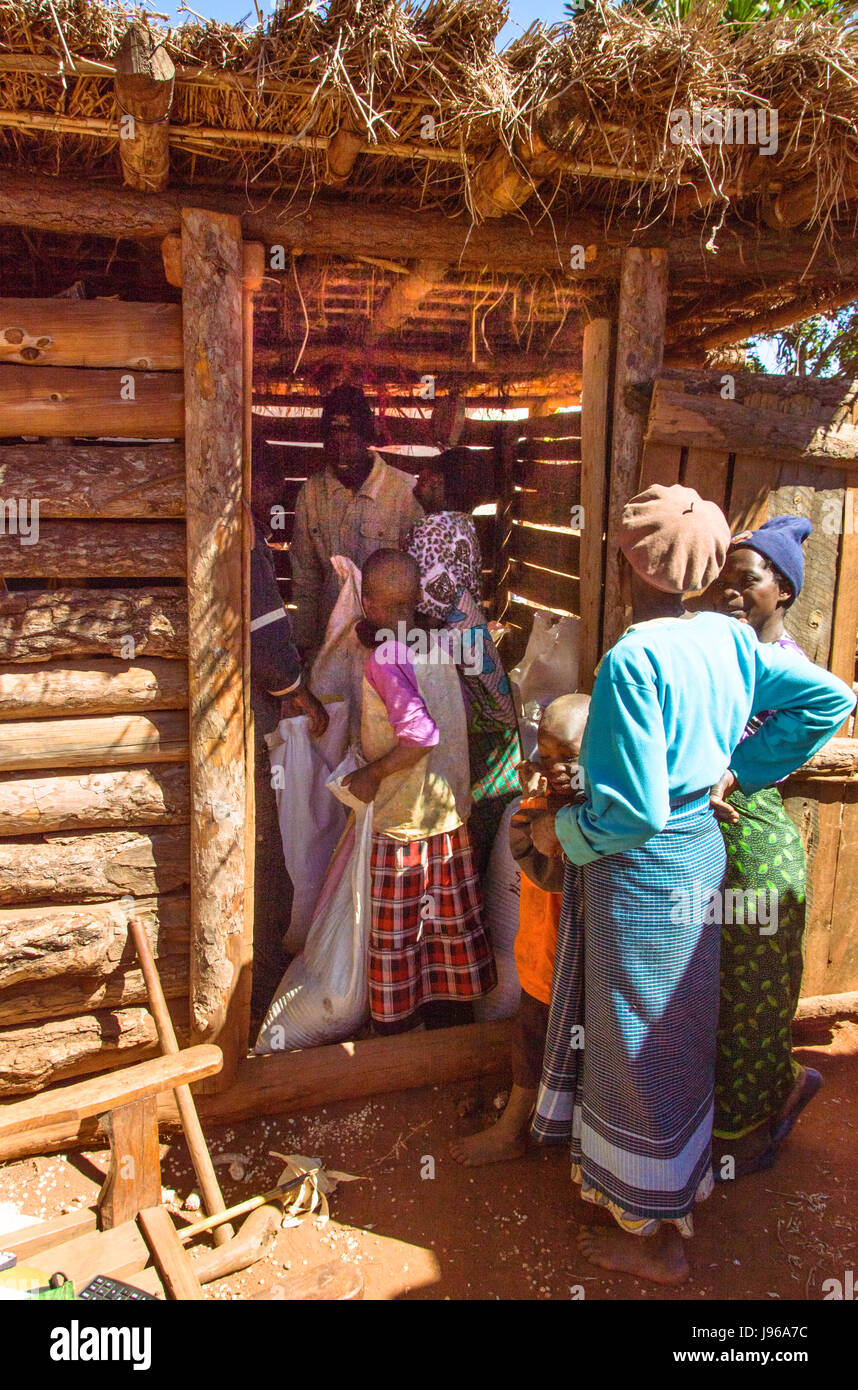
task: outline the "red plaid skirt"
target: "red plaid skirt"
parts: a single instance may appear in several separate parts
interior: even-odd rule
[[[474,869],[466,827],[404,844],[381,834],[372,835],[371,890],[372,918],[368,959],[370,1013],[374,1021],[385,1025],[409,1018],[422,1004],[437,1001],[467,1001],[486,994],[496,985],[496,970],[491,945],[483,925],[481,891]]]

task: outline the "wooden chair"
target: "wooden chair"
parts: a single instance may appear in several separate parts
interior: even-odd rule
[[[45,1129],[60,1122],[78,1122],[97,1115],[110,1139],[110,1164],[94,1212],[83,1211],[2,1237],[3,1248],[15,1250],[20,1262],[37,1256],[73,1280],[77,1290],[98,1272],[126,1279],[144,1269],[151,1249],[166,1289],[174,1298],[204,1297],[166,1212],[161,1206],[161,1177],[157,1109],[157,1095],[220,1072],[223,1055],[217,1046],[201,1044],[0,1107],[0,1140]],[[142,1212],[146,1241],[136,1223]],[[152,1279],[131,1281],[151,1287]]]
[[[160,1092],[188,1085],[221,1071],[222,1051],[214,1045],[199,1045],[0,1107],[0,1141],[62,1123],[98,1116],[110,1139],[110,1165],[94,1211],[87,1208],[0,1236],[0,1248],[14,1251],[20,1264],[31,1263],[48,1274],[63,1272],[79,1291],[97,1274],[112,1276],[145,1291],[179,1300],[204,1299],[200,1278],[206,1283],[261,1259],[279,1227],[281,1214],[275,1204],[257,1208],[231,1242],[193,1264],[162,1202],[156,1097]],[[363,1282],[359,1272],[336,1259],[287,1280],[288,1298],[298,1300],[348,1300],[362,1297]]]

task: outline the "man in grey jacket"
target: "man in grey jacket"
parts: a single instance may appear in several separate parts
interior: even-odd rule
[[[309,478],[298,494],[290,553],[293,580],[292,597],[298,608],[293,621],[294,638],[307,660],[311,660],[322,644],[327,623],[338,594],[338,584],[329,558],[340,553],[360,567],[376,549],[399,549],[410,526],[424,514],[414,495],[412,477],[388,465],[370,445],[375,437],[375,418],[362,390],[346,385],[335,388],[324,400],[322,418],[324,471]]]

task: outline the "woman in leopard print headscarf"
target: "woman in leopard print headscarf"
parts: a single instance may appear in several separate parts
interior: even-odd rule
[[[520,791],[516,768],[521,759],[517,720],[510,685],[481,609],[482,563],[476,529],[469,513],[447,507],[455,498],[457,476],[442,454],[424,463],[414,492],[427,514],[409,530],[403,547],[416,559],[420,567],[423,596],[417,610],[432,624],[471,633],[466,650],[481,654],[482,671],[459,669],[467,715],[473,809],[467,826],[478,875],[483,876],[497,829],[508,801]]]

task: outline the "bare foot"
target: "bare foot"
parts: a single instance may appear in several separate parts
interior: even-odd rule
[[[580,1250],[590,1262],[601,1267],[665,1285],[678,1285],[688,1278],[690,1270],[683,1248],[683,1241],[676,1228],[663,1226],[655,1235],[648,1237],[630,1235],[616,1228],[609,1230],[586,1227],[579,1232],[577,1239]]]
[[[524,1138],[511,1132],[499,1122],[487,1129],[453,1142],[451,1146],[452,1155],[463,1167],[476,1166],[519,1159],[524,1155],[526,1146]]]

